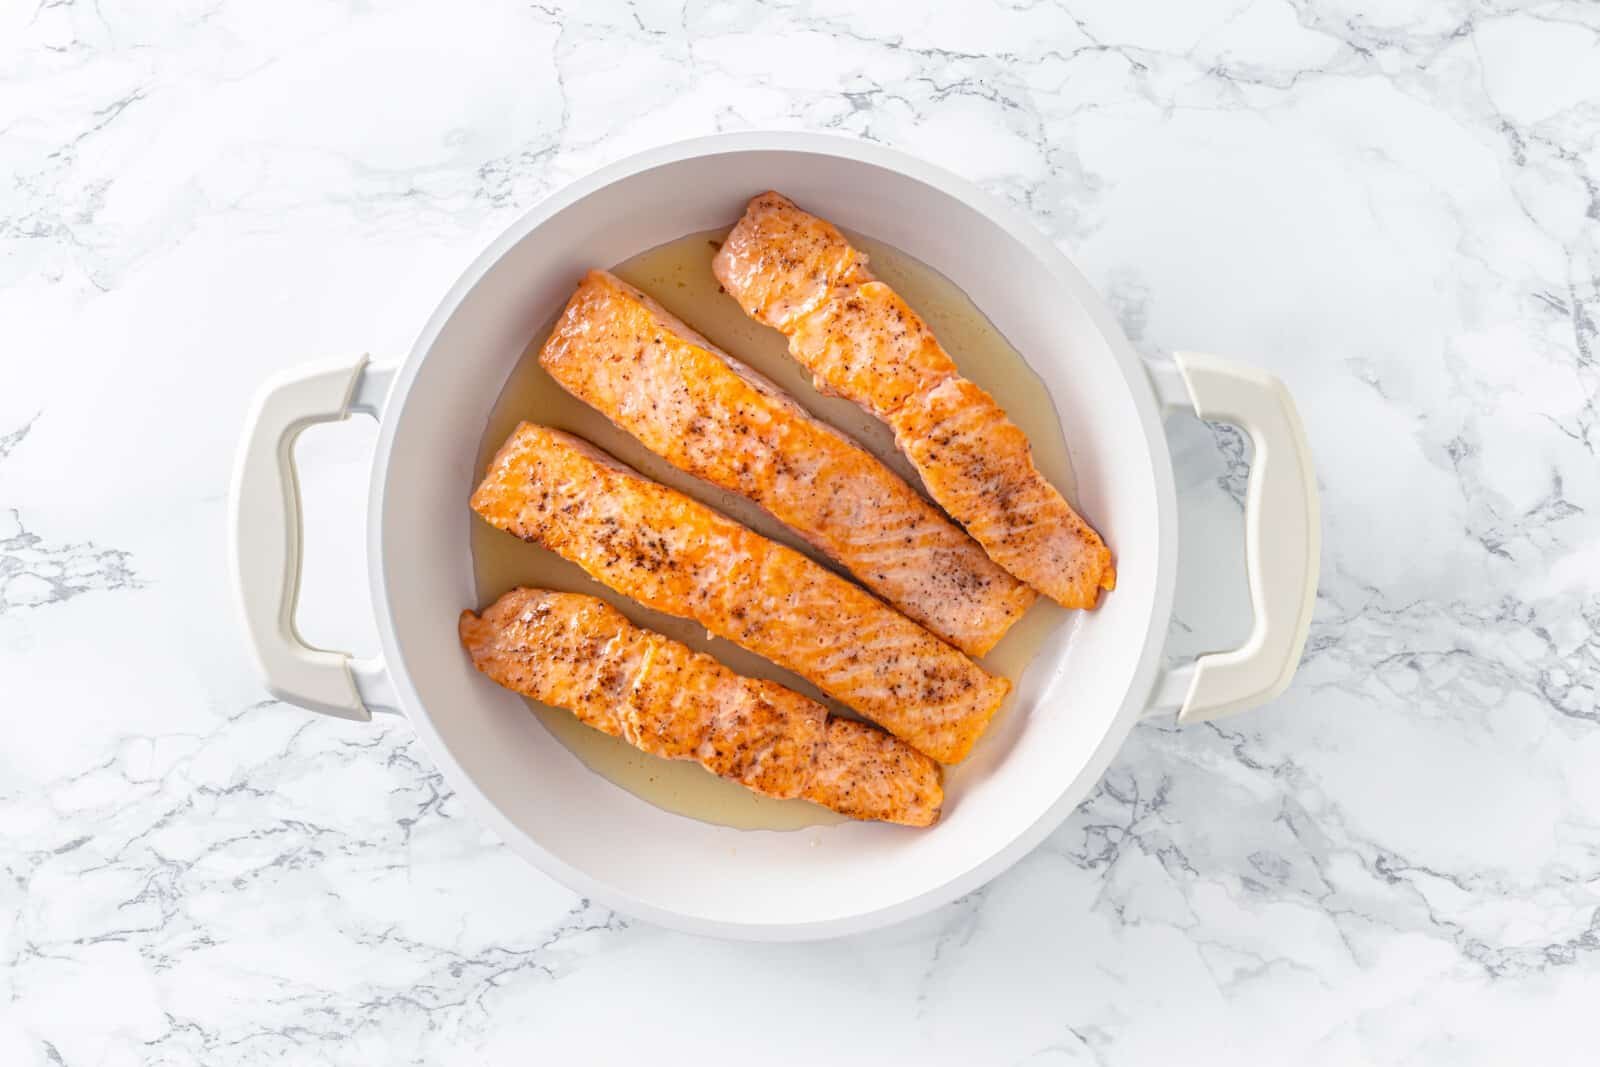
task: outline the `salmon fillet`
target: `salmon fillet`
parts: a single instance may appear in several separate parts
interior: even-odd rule
[[[960,376],[953,361],[915,311],[868,270],[867,259],[831,224],[805,212],[776,191],[754,197],[714,259],[713,269],[721,285],[751,317],[786,334],[791,354],[813,374],[817,389],[855,401],[892,427],[898,447],[916,467],[930,495],[973,536],[999,566],[1068,608],[1092,608],[1101,590],[1115,588],[1115,570],[1106,544],[1035,467],[1027,439],[987,392]]]
[[[714,345],[645,294],[604,271],[593,271],[581,282],[540,354],[541,363],[557,382],[681,470],[755,502],[853,574],[872,591],[929,630],[972,655],[986,654],[1032,603],[1036,594],[992,561],[977,543],[893,472],[849,438],[814,417],[778,387]]]
[[[787,668],[933,758],[949,764],[964,759],[1011,687],[857,586],[800,553],[753,532],[683,494],[649,480],[575,436],[523,422],[497,453],[470,503],[487,522],[574,561],[597,580],[652,609],[698,621],[707,630]]]
[[[712,773],[765,795],[782,799],[803,798],[855,818],[928,826],[938,819],[942,798],[941,771],[934,761],[869,725],[830,717],[823,706],[773,682],[740,676],[713,659],[655,632],[637,627],[603,600],[579,594],[522,588],[506,593],[480,616],[464,611],[459,620],[459,637],[478,669],[500,685],[541,702],[573,711],[585,723],[658,757],[696,761]]]

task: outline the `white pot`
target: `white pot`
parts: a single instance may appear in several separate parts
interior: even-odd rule
[[[232,555],[247,627],[270,690],[284,701],[363,720],[373,708],[404,714],[460,796],[519,854],[572,889],[615,909],[685,931],[765,941],[821,938],[874,928],[921,913],[982,885],[1034,847],[1084,799],[1139,716],[1161,709],[1192,722],[1268,701],[1289,682],[1305,640],[1316,583],[1319,531],[1314,479],[1303,433],[1289,396],[1274,378],[1209,356],[1147,364],[1135,354],[1098,296],[1056,248],[973,186],[931,166],[867,143],[814,135],[761,133],[711,137],[647,152],[584,179],[530,212],[479,257],[441,302],[405,363],[380,370],[364,358],[296,371],[263,389],[247,426],[233,489]],[[1051,638],[1018,682],[1012,713],[953,776],[946,818],[930,831],[856,823],[786,833],[727,829],[662,812],[586,769],[510,694],[478,675],[456,641],[457,612],[476,605],[468,540],[477,447],[490,406],[536,330],[564,303],[580,274],[691,232],[731,224],[751,194],[776,187],[824,217],[893,245],[946,274],[981,307],[1048,385],[1078,477],[1078,500],[1117,551],[1118,589]],[[1162,673],[1159,665],[1174,592],[1178,528],[1171,462],[1160,423],[1174,409],[1241,424],[1255,442],[1247,511],[1247,555],[1255,626],[1244,647]],[[303,646],[293,629],[301,529],[290,446],[299,429],[355,411],[380,420],[366,542],[383,659],[369,662]]]

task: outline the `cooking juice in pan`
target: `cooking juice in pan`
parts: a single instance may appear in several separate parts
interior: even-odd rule
[[[889,429],[848,400],[822,396],[811,386],[809,374],[787,354],[783,336],[753,321],[718,287],[710,265],[724,231],[696,233],[650,250],[612,268],[619,277],[645,291],[724,350],[774,381],[814,414],[845,432],[917,488],[920,480],[896,450]],[[1072,470],[1055,412],[1040,379],[958,287],[931,268],[881,243],[851,233],[852,244],[868,253],[872,271],[923,316],[965,376],[987,390],[1030,439],[1037,467],[1070,498],[1075,496]],[[744,829],[789,830],[846,820],[809,802],[760,797],[689,762],[662,760],[581,724],[569,712],[528,702],[545,727],[587,767],[651,804],[688,817]],[[480,447],[477,475],[518,422],[528,420],[573,432],[654,479],[677,488],[766,535],[834,566],[751,502],[691,478],[653,455],[603,417],[567,394],[539,367],[538,356],[549,327],[532,340],[494,405]],[[740,674],[770,678],[822,702],[837,714],[852,714],[801,679],[687,621],[647,610],[591,580],[576,565],[472,519],[472,549],[479,608],[520,584],[601,595],[635,621],[710,654]],[[1042,597],[981,663],[993,672],[1016,680],[1050,631],[1068,622],[1068,613]],[[946,769],[947,805],[958,801],[962,766]]]

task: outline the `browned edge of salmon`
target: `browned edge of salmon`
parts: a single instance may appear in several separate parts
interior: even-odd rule
[[[500,685],[542,703],[572,711],[582,722],[661,758],[695,761],[712,773],[764,795],[782,799],[804,798],[851,817],[923,827],[938,821],[943,799],[939,764],[872,726],[830,716],[821,705],[776,683],[740,676],[710,656],[633,623],[596,596],[519,587],[506,593],[480,615],[463,610],[458,625],[460,639],[478,670]]]
[[[772,190],[754,197],[712,261],[717,280],[751,317],[786,334],[791,354],[812,372],[818,389],[850,399],[889,424],[901,450],[914,465],[930,495],[975,538],[998,565],[1068,608],[1094,608],[1101,592],[1115,587],[1115,566],[1106,543],[1035,467],[1028,440],[987,392],[963,377],[923,320],[898,294],[871,274],[866,258],[832,223],[805,212],[781,194]]]

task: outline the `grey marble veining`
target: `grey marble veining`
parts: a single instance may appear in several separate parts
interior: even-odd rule
[[[1600,6],[1580,1],[849,4],[724,2],[367,4],[30,0],[0,6],[0,707],[0,1064],[619,1061],[699,1046],[765,1062],[1485,1064],[1593,1062],[1600,941]],[[1210,726],[1141,725],[1092,797],[1036,852],[991,885],[925,918],[846,943],[773,947],[700,942],[596,909],[522,864],[466,814],[402,722],[335,723],[265,700],[239,637],[224,576],[224,484],[247,398],[271,371],[326,354],[402,354],[453,277],[502,227],[566,181],[642,147],[715,130],[825,128],[898,146],[980,182],[1071,252],[1145,354],[1212,350],[1272,369],[1295,391],[1315,451],[1324,512],[1323,578],[1309,648],[1294,687],[1271,707]],[[1170,652],[1177,658],[1238,639],[1245,604],[1239,539],[1247,447],[1234,431],[1177,420],[1169,428],[1182,493],[1182,578]],[[368,642],[356,497],[370,445],[343,427],[302,442],[311,515],[307,632],[345,644]]]

